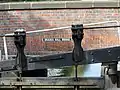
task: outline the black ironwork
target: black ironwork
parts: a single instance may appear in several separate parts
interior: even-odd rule
[[[23,31],[20,30],[18,30],[14,32],[14,42],[16,46],[17,50],[16,64],[16,67],[18,71],[18,74],[19,78],[17,78],[18,83],[19,82],[22,82],[22,72],[26,70],[27,70],[27,59],[24,53],[24,49],[26,44],[26,32],[22,30]],[[22,90],[22,85],[18,85],[20,86],[17,86],[17,90]]]
[[[101,63],[104,65],[106,65],[106,63],[109,67],[108,75],[110,76],[111,80],[113,80],[113,83],[116,83],[117,81],[118,76],[119,76],[117,72],[117,62],[120,61],[120,47],[115,47],[99,49],[90,50],[84,51],[81,45],[82,40],[84,35],[83,32],[84,29],[90,29],[107,28],[113,28],[120,27],[120,26],[111,26],[93,27],[83,27],[82,23],[81,25],[72,25],[72,29],[71,27],[72,33],[72,38],[74,42],[74,45],[73,52],[66,53],[53,55],[38,57],[29,57],[27,61],[27,59],[24,53],[24,49],[26,44],[26,32],[24,31],[18,31],[20,30],[15,31],[13,35],[0,35],[3,36],[14,37],[14,42],[16,46],[17,50],[17,56],[16,60],[8,61],[6,61],[0,62],[1,73],[3,71],[7,71],[16,69],[19,71],[19,75],[20,79],[17,81],[21,81],[22,80],[21,78],[22,72],[28,70],[26,71],[40,69],[50,68],[54,68],[58,67],[67,66],[75,65],[75,80],[78,81],[77,70],[77,66],[83,64]],[[75,88],[78,89],[78,85],[75,85]],[[8,66],[7,65],[8,62],[10,62]],[[23,87],[19,85],[20,86],[19,88]],[[8,68],[11,67],[13,68]],[[9,69],[6,69],[7,68]]]
[[[24,53],[24,49],[26,44],[26,32],[24,31],[15,31],[14,34],[15,35],[14,38],[14,42],[16,46],[17,50],[17,54],[16,65],[18,65],[19,68],[20,66],[21,71],[28,69],[27,68],[27,59]]]
[[[94,27],[96,26],[92,27],[85,27],[82,29],[93,29],[106,28],[115,28],[120,27],[120,25],[114,26],[116,25],[112,26],[100,26]]]

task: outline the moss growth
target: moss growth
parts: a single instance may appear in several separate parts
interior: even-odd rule
[[[60,76],[71,76],[71,77],[75,76],[75,67],[73,66],[69,67],[65,67],[61,68],[64,69],[59,73],[63,74]],[[78,68],[78,76],[82,76],[83,75],[85,70],[87,67],[86,65],[79,65]]]

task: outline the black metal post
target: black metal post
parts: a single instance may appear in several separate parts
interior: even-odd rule
[[[116,84],[118,79],[116,78],[118,78],[117,73],[117,62],[114,62],[108,65],[108,69],[107,73],[113,84]]]
[[[84,54],[83,49],[81,45],[81,44],[83,37],[84,33],[83,35],[83,25],[82,24],[80,25],[72,25],[72,29],[71,27],[72,33],[72,38],[74,42],[74,47],[72,56],[73,60],[75,63],[75,81],[78,81],[78,75],[77,77],[78,73],[78,68],[77,70],[78,66],[78,62],[81,62],[84,58]],[[76,84],[74,87],[75,90],[78,90],[79,88],[78,84],[77,86]]]
[[[27,70],[27,59],[24,53],[24,48],[26,44],[26,32],[22,30],[23,31],[20,30],[18,30],[14,32],[14,42],[16,46],[17,50],[17,54],[16,63],[17,66],[16,67],[18,70],[18,74],[19,78],[16,80],[19,82],[23,81],[22,80],[22,72],[26,70]],[[20,90],[22,89],[22,86],[20,86],[16,87]]]
[[[26,44],[26,32],[24,31],[15,31],[14,34],[14,42],[16,46],[17,50],[17,57],[16,64],[20,67],[17,69],[21,69],[21,71],[23,71],[27,69],[27,59],[24,53],[24,49]]]
[[[82,24],[80,25],[72,25],[72,29],[71,27],[72,33],[72,38],[74,42],[73,55],[73,61],[76,63],[81,62],[84,58],[84,54],[83,49],[81,45],[82,40],[84,35],[83,30],[83,25]]]

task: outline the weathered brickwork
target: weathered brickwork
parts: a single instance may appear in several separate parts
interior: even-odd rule
[[[100,22],[108,21],[112,21],[114,20],[119,21],[120,19],[120,9],[60,9],[56,10],[25,10],[5,11],[1,11],[0,14],[0,33],[9,33],[19,28],[23,28],[27,31],[38,30],[42,29],[59,27],[68,26],[74,24],[79,24],[84,23],[84,24]],[[43,53],[49,51],[71,51],[73,46],[73,45],[72,41],[59,41],[47,42],[43,41],[43,38],[71,38],[71,30],[69,29],[65,30],[53,31],[48,32],[38,33],[31,34],[27,36],[27,45],[25,50],[27,54],[38,54]],[[111,29],[107,29],[85,30],[85,33],[83,42],[82,42],[84,49],[88,49],[99,48],[103,47],[114,46],[119,45],[119,41],[118,28],[115,28]],[[10,38],[7,38],[7,42],[8,50],[9,54],[15,54],[16,51],[12,41]],[[100,26],[107,25],[116,25],[116,21],[112,23],[100,24]],[[0,39],[0,47],[3,52],[3,41],[4,40]]]

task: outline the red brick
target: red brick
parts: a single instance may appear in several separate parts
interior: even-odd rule
[[[119,9],[63,9],[61,10],[32,10],[16,11],[7,11],[1,12],[0,17],[0,19],[2,19],[0,23],[0,33],[9,33],[14,31],[15,29],[20,28],[24,28],[27,30],[25,31],[37,30],[41,29],[59,27],[72,25],[73,23],[75,24],[80,23],[78,24],[85,23],[92,23],[99,22],[116,20],[120,21],[120,14]],[[63,30],[47,32],[42,33],[38,35],[36,34],[31,35],[27,37],[27,44],[25,50],[27,54],[39,54],[44,52],[42,51],[67,51],[72,50],[73,46],[73,45],[72,41],[68,42],[45,42],[41,40],[44,38],[71,38],[71,30],[69,29],[67,30]],[[117,29],[100,29],[99,31],[89,30],[85,30],[85,33],[84,38],[82,42],[82,47],[83,45],[84,49],[90,49],[101,48],[110,46],[114,46],[120,43],[117,35],[118,34]],[[15,54],[15,50],[12,50],[16,47],[12,44],[14,43],[8,43],[9,54]],[[1,50],[3,50],[3,48],[2,44],[0,46]],[[106,24],[103,25],[113,25],[110,23]],[[15,13],[19,13],[15,15],[12,14]],[[114,25],[117,23],[113,23]],[[1,41],[0,43],[2,43],[4,43]],[[100,27],[102,25],[101,23]]]

